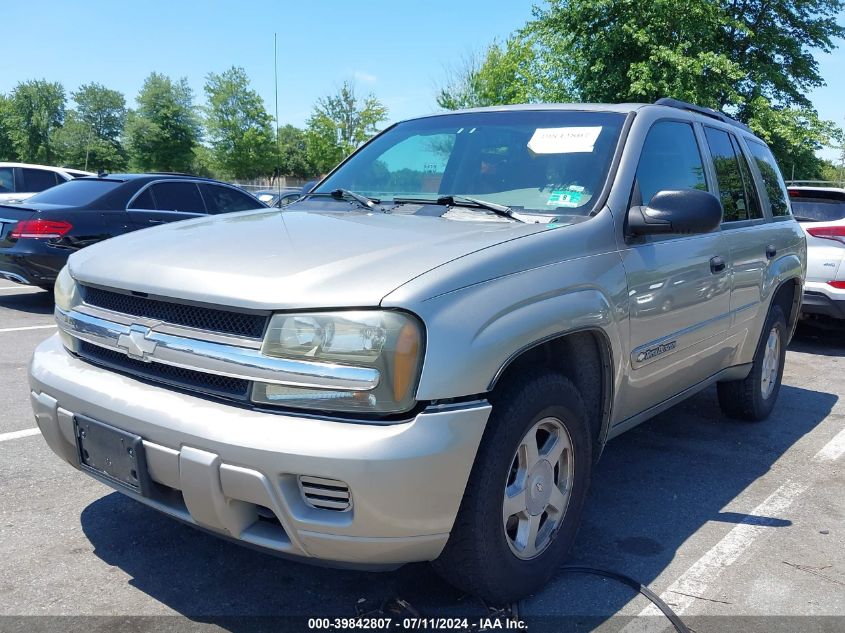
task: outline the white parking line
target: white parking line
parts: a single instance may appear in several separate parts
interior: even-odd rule
[[[747,514],[747,518],[740,522],[663,592],[660,597],[671,606],[676,613],[681,615],[701,597],[705,597],[710,587],[727,567],[734,563],[769,526],[759,524],[759,517],[776,517],[788,509],[792,502],[810,487],[811,481],[796,481],[788,480],[765,500]],[[661,617],[661,612],[652,604],[640,611],[637,617],[620,631],[626,633],[650,633],[664,630],[667,626],[667,621]],[[815,454],[811,461],[817,462],[836,459],[845,453],[845,429],[839,433]]]
[[[10,291],[14,292],[15,291],[24,291],[39,292],[43,289],[37,287],[27,286],[11,286],[9,287],[0,287],[0,292]]]
[[[818,452],[814,458],[817,461],[826,461],[835,460],[841,457],[845,452],[845,429],[843,429],[829,442]]]
[[[49,325],[25,326],[20,327],[4,328],[0,328],[0,333],[11,332],[24,331],[29,330],[46,329],[58,327],[54,324]]]
[[[36,427],[37,428],[32,428],[8,433],[0,434],[0,442],[21,438],[27,437],[40,434],[40,429]]]

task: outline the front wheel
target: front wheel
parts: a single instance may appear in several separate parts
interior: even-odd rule
[[[523,378],[492,395],[493,410],[466,489],[463,501],[445,549],[433,565],[439,574],[456,587],[495,604],[512,602],[541,588],[560,565],[570,550],[576,534],[590,479],[592,452],[587,415],[580,395],[572,383],[560,374],[549,372]]]
[[[774,408],[780,389],[784,367],[787,341],[787,323],[782,309],[777,305],[773,305],[765,323],[749,375],[743,380],[720,382],[717,387],[719,403],[723,412],[732,418],[749,421],[760,421],[766,419]]]

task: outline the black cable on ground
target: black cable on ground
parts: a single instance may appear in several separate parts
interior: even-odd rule
[[[620,582],[632,588],[650,600],[667,618],[672,624],[678,633],[690,633],[690,631],[677,614],[653,591],[648,587],[637,581],[627,576],[606,570],[580,566],[575,566],[565,565],[559,569],[564,572],[594,575],[604,577]]]

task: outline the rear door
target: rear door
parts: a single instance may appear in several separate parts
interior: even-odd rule
[[[732,322],[739,323],[754,317],[761,308],[761,291],[769,261],[767,250],[768,245],[776,240],[776,233],[766,221],[762,201],[754,182],[749,160],[743,151],[738,136],[731,131],[710,126],[704,126],[705,140],[712,164],[715,188],[723,209],[722,231],[729,251],[732,271],[731,290],[731,303]]]
[[[130,202],[127,209],[132,222],[136,228],[145,228],[156,225],[198,217],[206,214],[206,206],[196,182],[185,180],[166,180],[152,183],[140,191]]]

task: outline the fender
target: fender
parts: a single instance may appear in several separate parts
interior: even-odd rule
[[[624,358],[622,333],[617,319],[619,302],[625,300],[625,286],[607,288],[595,283],[560,287],[563,280],[596,278],[600,282],[613,278],[625,282],[617,267],[621,265],[616,252],[603,255],[569,261],[492,280],[424,301],[412,308],[425,322],[427,330],[427,348],[417,395],[418,400],[438,400],[481,394],[491,390],[506,367],[521,353],[539,344],[570,333],[588,330],[600,331],[607,343],[612,358]],[[615,366],[610,384],[615,388],[619,379],[619,368]],[[589,268],[591,275],[581,268]],[[510,301],[502,303],[506,296]]]

